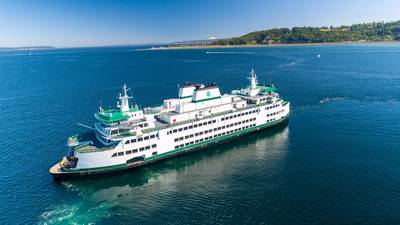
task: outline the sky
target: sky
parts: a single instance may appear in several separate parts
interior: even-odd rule
[[[210,37],[224,38],[238,36],[253,31],[281,27],[308,26],[326,26],[378,21],[391,21],[400,20],[400,0],[394,0],[339,0],[333,1],[311,0],[178,0],[137,0],[133,1],[123,0],[110,1],[96,0],[25,0],[0,0],[0,47],[8,47],[49,45],[57,47],[72,47],[118,45],[164,43],[177,41],[206,39]]]

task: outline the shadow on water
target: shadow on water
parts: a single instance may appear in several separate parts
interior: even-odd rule
[[[288,123],[284,123],[272,128],[248,135],[234,141],[179,157],[173,158],[150,165],[137,170],[133,170],[111,176],[92,179],[65,181],[53,184],[58,188],[62,188],[74,196],[72,202],[62,202],[58,205],[54,205],[41,215],[40,221],[47,224],[58,223],[97,223],[106,218],[111,218],[111,216],[135,212],[136,217],[148,215],[154,207],[161,207],[170,199],[174,199],[174,195],[181,189],[187,189],[195,197],[198,191],[202,195],[206,193],[215,193],[215,189],[221,183],[227,185],[217,191],[228,192],[229,184],[223,180],[231,176],[237,177],[244,176],[250,169],[252,174],[263,173],[268,173],[268,169],[276,170],[276,162],[283,162],[286,154],[289,135]]]

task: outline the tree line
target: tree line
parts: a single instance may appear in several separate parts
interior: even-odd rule
[[[280,44],[314,43],[352,42],[363,41],[389,41],[400,40],[400,21],[394,22],[378,22],[355,24],[350,26],[330,27],[306,27],[280,28],[252,32],[239,37],[218,40],[212,44],[217,45],[257,45]]]

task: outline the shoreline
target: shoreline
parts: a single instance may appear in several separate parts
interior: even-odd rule
[[[192,49],[218,49],[239,48],[258,48],[277,47],[281,47],[302,46],[332,46],[336,45],[357,44],[363,44],[384,43],[400,43],[400,41],[376,41],[378,42],[370,41],[351,41],[347,42],[340,42],[318,43],[305,43],[283,44],[279,44],[259,45],[255,44],[247,45],[201,45],[185,46],[163,47],[152,47],[145,50],[171,50]]]

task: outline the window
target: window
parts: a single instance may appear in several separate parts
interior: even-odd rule
[[[179,147],[179,145],[175,146],[175,149],[178,149]]]
[[[208,124],[211,124],[212,122],[213,121],[208,121]]]
[[[126,155],[133,153],[131,152],[133,151],[130,150],[126,151]]]
[[[123,156],[124,154],[124,152],[118,152],[118,156]]]
[[[191,141],[190,144],[194,144],[194,141]]]
[[[130,140],[128,140],[124,142],[126,143],[124,144],[129,144],[130,142]]]
[[[185,136],[185,139],[188,139],[189,137],[189,135]]]
[[[216,120],[211,121],[214,123],[216,123]]]
[[[182,137],[180,137],[179,140],[181,141],[185,138]]]
[[[203,125],[207,125],[207,122],[203,122]]]
[[[138,138],[138,142],[143,141],[143,138]]]
[[[174,141],[176,142],[180,139],[177,138],[175,138]]]
[[[195,124],[194,127],[195,128],[199,125]]]
[[[174,128],[173,133],[176,133],[178,131],[175,129]]]
[[[144,147],[142,147],[138,149],[140,150],[138,151],[144,151]]]
[[[150,146],[146,146],[145,149],[148,150],[150,149]]]
[[[202,126],[202,123],[199,123],[198,125],[199,127]]]
[[[136,139],[132,139],[131,142],[131,143],[135,143],[136,141]]]
[[[180,147],[184,147],[184,144],[181,144]]]
[[[156,148],[156,146],[158,145],[154,144],[150,147],[152,148]]]
[[[192,129],[194,127],[191,125],[190,124],[189,129]]]
[[[157,151],[153,152],[152,151],[152,155],[157,155]]]
[[[192,135],[191,133],[190,138],[193,138],[193,134]]]
[[[149,140],[149,136],[145,136],[144,139],[145,140]]]
[[[155,138],[155,135],[154,134],[150,136],[151,139]]]
[[[226,118],[221,118],[221,121],[224,121],[225,119]]]
[[[184,130],[187,130],[188,128],[189,127],[184,127]]]
[[[138,149],[134,149],[133,151],[132,149],[132,153],[137,153],[138,151]]]
[[[181,128],[179,128],[178,131],[180,132],[184,129]]]
[[[117,153],[115,153],[110,157],[116,157],[117,155]]]

